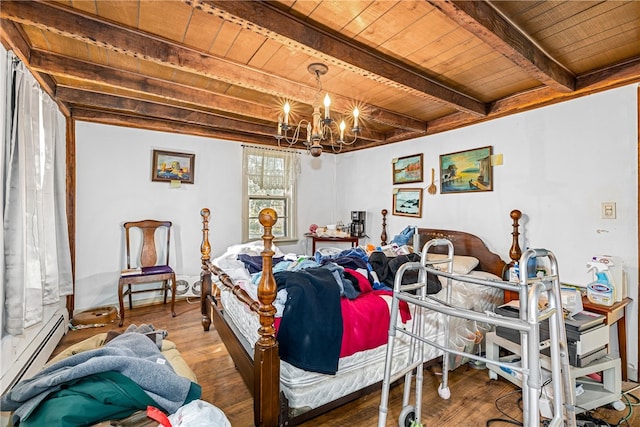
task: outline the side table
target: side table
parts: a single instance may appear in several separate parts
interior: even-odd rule
[[[316,242],[324,242],[347,243],[351,243],[351,247],[357,247],[359,242],[359,238],[354,236],[340,237],[333,237],[327,236],[321,237],[314,234],[307,233],[305,236],[312,239],[312,255],[315,255],[316,249]]]
[[[597,313],[605,316],[605,324],[610,325],[616,324],[617,328],[619,351],[621,363],[622,380],[627,381],[627,357],[626,326],[625,320],[626,306],[632,301],[628,297],[610,306],[601,305],[590,302],[586,296],[583,296],[583,306],[586,311]]]

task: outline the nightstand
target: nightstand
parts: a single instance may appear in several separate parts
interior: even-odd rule
[[[606,316],[605,324],[610,325],[617,324],[618,341],[622,372],[622,380],[626,382],[627,378],[626,323],[625,322],[626,307],[632,300],[628,297],[610,306],[599,305],[591,303],[585,295],[582,299],[584,310],[604,315]]]

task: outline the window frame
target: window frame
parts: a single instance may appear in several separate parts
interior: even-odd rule
[[[251,222],[257,219],[257,216],[250,216],[250,210],[251,202],[255,200],[284,200],[284,206],[285,212],[284,216],[279,214],[276,224],[281,224],[284,220],[284,236],[274,238],[275,243],[285,244],[297,242],[298,240],[296,222],[297,169],[296,165],[298,153],[280,150],[267,149],[259,147],[243,146],[243,178],[242,182],[243,200],[243,208],[242,243],[259,240],[262,238],[263,233],[257,238],[250,238],[250,228]],[[264,156],[277,157],[284,159],[286,172],[290,176],[288,188],[284,188],[284,195],[255,195],[249,194],[249,176],[254,175],[248,170],[249,166],[248,156],[260,156],[260,150],[264,151]]]

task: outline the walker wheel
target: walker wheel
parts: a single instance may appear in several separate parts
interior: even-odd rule
[[[415,411],[413,406],[405,406],[402,410],[399,417],[399,426],[402,427],[410,427],[412,423],[416,420],[415,417]]]
[[[498,378],[498,377],[497,373],[491,370],[489,370],[488,373],[490,379],[493,380],[497,380]]]

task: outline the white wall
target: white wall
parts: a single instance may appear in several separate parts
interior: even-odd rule
[[[238,243],[241,237],[241,207],[242,149],[239,143],[190,136],[79,122],[76,125],[77,192],[76,213],[76,287],[75,306],[76,310],[116,304],[118,275],[124,264],[124,237],[122,224],[127,221],[147,219],[173,220],[171,259],[178,276],[198,277],[200,270],[200,245],[202,238],[201,208],[208,207],[211,213],[209,226],[213,257],[221,254],[227,246]],[[301,157],[302,170],[299,180],[299,236],[303,234],[311,222],[330,223],[334,217],[334,155],[328,155],[313,159],[304,153]],[[168,183],[151,182],[152,149],[195,153],[195,183],[172,189]],[[297,245],[281,247],[284,251],[304,252],[306,243],[303,237]],[[149,298],[150,294],[140,294],[140,298]]]
[[[338,215],[354,210],[367,210],[368,232],[372,242],[379,245],[381,229],[380,210],[392,210],[391,162],[393,158],[424,152],[425,182],[395,187],[428,187],[431,168],[435,168],[438,181],[439,155],[491,145],[495,154],[503,153],[504,164],[493,168],[494,191],[488,192],[430,195],[424,191],[422,219],[387,215],[388,241],[408,224],[467,231],[482,237],[489,247],[508,261],[512,229],[509,214],[513,208],[522,211],[520,244],[522,248],[535,247],[550,249],[557,256],[561,282],[585,285],[592,280],[585,267],[592,255],[607,254],[623,256],[634,301],[628,309],[627,328],[630,347],[628,355],[637,379],[638,348],[638,240],[637,89],[634,85],[460,129],[387,146],[339,155],[337,159],[337,181],[348,183],[340,193]],[[601,218],[601,202],[612,202],[617,204],[616,220]]]
[[[491,145],[495,154],[503,153],[504,165],[494,167],[494,192],[424,195],[422,219],[388,215],[388,240],[411,224],[468,231],[479,236],[508,262],[512,228],[509,213],[513,208],[523,211],[520,246],[545,247],[556,254],[563,283],[587,284],[586,262],[592,255],[605,253],[623,256],[633,289],[632,296],[637,302],[638,269],[637,236],[637,146],[638,136],[636,86],[630,86],[473,126],[387,146],[337,155],[324,153],[318,159],[302,154],[302,172],[299,182],[299,236],[313,223],[324,225],[341,220],[348,224],[351,210],[367,211],[366,238],[361,243],[379,244],[381,229],[380,210],[392,208],[391,160],[396,157],[424,152],[425,183],[402,187],[428,187],[431,167],[437,169],[440,154]],[[198,276],[201,234],[200,209],[207,206],[212,212],[210,226],[213,257],[240,240],[242,152],[240,143],[78,122],[76,126],[77,161],[76,310],[116,303],[117,275],[123,264],[122,223],[128,220],[163,218],[174,221],[174,264],[179,274]],[[176,189],[150,180],[151,155],[153,149],[196,153],[195,184]],[[637,303],[633,301],[627,323],[630,361],[637,370]],[[601,220],[600,202],[617,202],[617,220]],[[307,252],[309,243],[302,237],[297,245],[281,247],[284,251]]]

